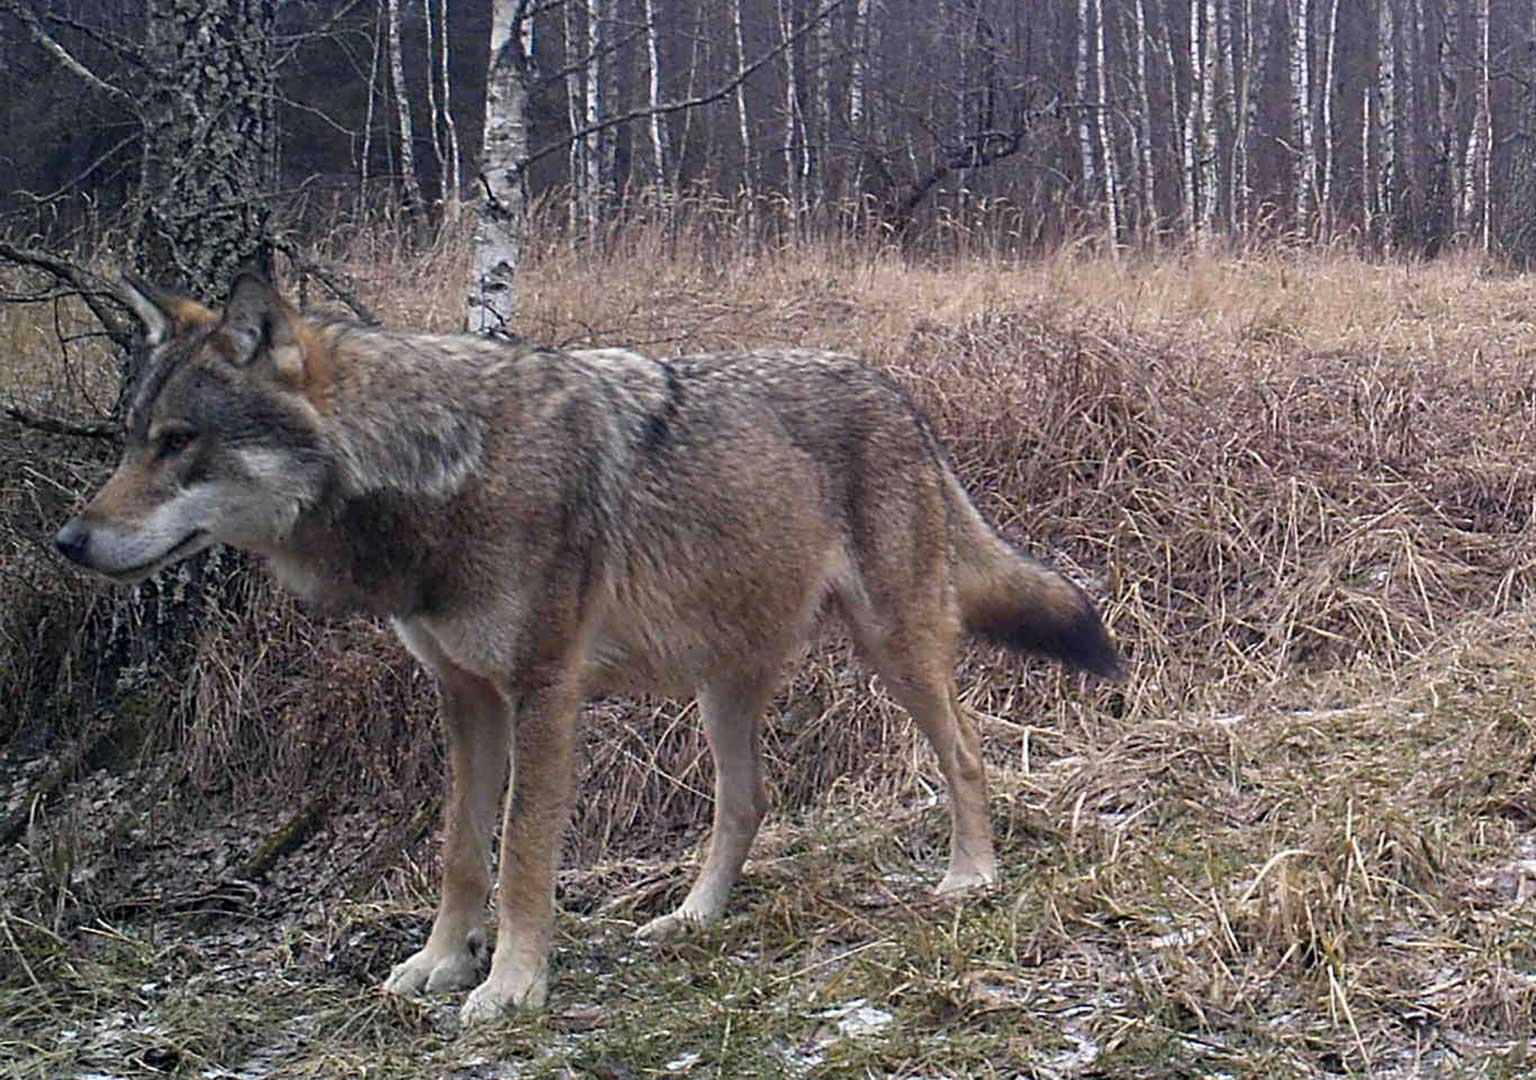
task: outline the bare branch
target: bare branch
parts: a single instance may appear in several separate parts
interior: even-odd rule
[[[126,102],[131,106],[137,106],[137,99],[99,77],[71,54],[55,39],[50,35],[34,12],[20,0],[0,0],[0,7],[12,13],[27,29],[34,42],[52,56],[60,65],[80,78],[90,86],[110,96]]]
[[[110,339],[121,349],[128,350],[133,346],[137,335],[132,324],[120,317],[115,307],[115,293],[101,276],[62,256],[36,249],[20,247],[0,239],[0,258],[16,265],[28,267],[46,272],[59,281],[72,287],[99,321]],[[114,297],[113,305],[105,302],[108,297]]]
[[[370,325],[379,325],[382,321],[365,303],[358,298],[355,286],[340,279],[345,276],[339,271],[327,268],[316,261],[306,257],[293,242],[281,239],[273,240],[273,246],[287,256],[299,273],[312,276],[328,289],[334,296],[344,304],[363,322]]]
[[[707,92],[685,99],[636,109],[575,130],[564,138],[535,151],[518,164],[518,172],[524,172],[537,162],[592,134],[648,117],[667,115],[714,103],[730,95],[755,72],[782,54],[808,33],[846,4],[849,0],[831,0],[816,11],[802,26],[751,63],[742,67],[729,79]]]

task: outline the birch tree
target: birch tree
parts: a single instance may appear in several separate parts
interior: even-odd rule
[[[1368,188],[1366,201],[1367,233],[1373,233],[1384,248],[1391,247],[1396,230],[1398,171],[1396,27],[1393,9],[1394,0],[1379,0],[1376,30],[1377,42],[1377,67],[1375,83],[1365,94],[1367,105],[1374,101],[1374,117],[1368,112],[1365,128],[1366,175]],[[1378,226],[1371,229],[1373,216]]]
[[[1476,224],[1479,247],[1486,251],[1491,248],[1491,216],[1489,202],[1492,148],[1491,113],[1491,75],[1489,67],[1489,0],[1475,0],[1473,7],[1473,69],[1478,80],[1477,101],[1462,168],[1460,216],[1469,228]]]
[[[403,207],[408,218],[420,212],[423,202],[415,163],[413,122],[409,90],[405,82],[400,27],[400,11],[399,0],[387,0],[386,19],[390,75],[394,99],[398,137],[400,186]]]
[[[1105,27],[1106,19],[1101,0],[1094,0],[1096,33],[1096,111],[1104,177],[1104,193],[1106,228],[1112,252],[1121,240],[1121,219],[1118,169],[1110,120],[1108,94],[1108,69],[1105,40]]]
[[[746,84],[747,56],[743,23],[743,0],[731,0],[731,18],[734,40],[737,78],[734,95],[741,154],[741,189],[747,205],[749,231],[753,228],[756,210],[755,176],[756,162],[752,130],[748,108]]]
[[[657,14],[658,0],[642,0],[646,50],[648,65],[647,98],[650,109],[648,128],[651,156],[651,181],[659,189],[664,187],[670,174],[669,154],[660,106],[662,102],[661,85],[661,68]]]
[[[1459,12],[1452,6],[1445,14],[1437,47],[1438,100],[1437,105],[1438,129],[1434,159],[1432,163],[1426,227],[1425,252],[1432,257],[1454,236],[1458,227],[1457,217],[1459,182],[1458,132],[1457,125],[1459,82],[1456,66],[1459,32]]]
[[[1310,43],[1311,0],[1289,0],[1290,28],[1289,62],[1294,166],[1294,185],[1293,200],[1295,225],[1298,230],[1310,230],[1314,204],[1313,197],[1317,171],[1317,161],[1314,132]]]
[[[1140,201],[1140,212],[1137,224],[1144,237],[1155,237],[1157,229],[1156,178],[1153,136],[1148,55],[1149,49],[1149,27],[1144,0],[1134,0],[1132,32],[1134,36],[1134,53],[1136,60],[1136,100],[1137,106],[1133,130],[1136,167]]]
[[[511,327],[514,313],[514,279],[521,261],[526,207],[522,168],[528,153],[528,108],[532,60],[526,43],[530,0],[494,0],[489,47],[489,62],[483,144],[479,174],[480,197],[475,204],[475,223],[466,320],[470,330],[503,332]]]
[[[850,31],[851,46],[849,60],[848,125],[855,157],[848,182],[849,191],[857,196],[863,189],[863,168],[869,133],[867,127],[867,83],[871,58],[870,41],[870,0],[855,0]]]
[[[1217,147],[1217,130],[1219,57],[1217,0],[1205,0],[1200,28],[1202,38],[1200,77],[1201,90],[1200,117],[1200,210],[1199,241],[1203,244],[1210,243],[1216,231],[1219,209],[1219,167]]]
[[[1245,44],[1238,96],[1239,126],[1233,138],[1233,186],[1237,203],[1233,216],[1245,232],[1251,228],[1255,197],[1251,168],[1254,136],[1262,75],[1268,68],[1272,29],[1274,21],[1273,0],[1244,0]]]
[[[1331,236],[1335,211],[1334,198],[1334,182],[1338,167],[1338,149],[1334,110],[1336,93],[1335,84],[1335,69],[1337,53],[1339,0],[1329,0],[1326,21],[1326,39],[1324,47],[1325,61],[1321,92],[1323,139],[1321,210],[1327,237]]]
[[[436,0],[435,9],[432,0],[426,0],[423,11],[427,57],[427,73],[426,88],[431,126],[431,143],[439,174],[439,197],[445,220],[455,220],[460,202],[460,151],[452,109],[449,52],[450,42],[446,0]]]
[[[1189,91],[1183,117],[1183,167],[1184,223],[1186,236],[1199,239],[1200,222],[1199,211],[1199,140],[1201,96],[1204,80],[1202,57],[1203,36],[1200,31],[1202,0],[1189,0],[1188,9],[1189,43]]]
[[[1084,201],[1090,206],[1097,196],[1098,186],[1095,154],[1094,117],[1089,104],[1095,100],[1091,78],[1091,60],[1093,52],[1093,0],[1078,0],[1078,14],[1076,44],[1076,62],[1077,132],[1080,155],[1080,174]]]

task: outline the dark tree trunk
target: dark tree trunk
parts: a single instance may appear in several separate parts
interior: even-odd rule
[[[144,134],[136,267],[147,279],[217,303],[239,268],[253,264],[270,274],[268,187],[274,172],[274,68],[275,0],[148,0],[145,48],[147,78],[140,108]],[[188,673],[198,629],[211,607],[233,593],[228,580],[245,560],[216,551],[156,576],[143,586],[113,596],[109,637],[102,650],[120,697],[126,673],[155,667],[178,686]],[[131,353],[124,363],[122,385],[125,395],[135,383],[140,356]]]
[[[276,143],[271,105],[275,95],[272,48],[275,32],[275,0],[147,0],[146,53],[148,78],[143,101],[142,213],[138,232],[138,267],[147,279],[207,298],[219,298],[238,268],[247,263],[269,266],[267,181],[272,172],[269,161]]]

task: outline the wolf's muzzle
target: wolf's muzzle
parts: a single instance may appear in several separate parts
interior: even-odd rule
[[[91,534],[89,527],[78,518],[73,518],[54,537],[55,546],[60,553],[71,561],[82,565],[86,565],[86,554]]]

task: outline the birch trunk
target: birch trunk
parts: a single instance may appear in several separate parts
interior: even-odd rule
[[[1137,167],[1141,206],[1138,226],[1145,238],[1155,238],[1157,226],[1156,182],[1149,80],[1148,49],[1148,27],[1144,0],[1134,0],[1134,24],[1137,83],[1137,111],[1134,130],[1136,136]]]
[[[1097,84],[1096,111],[1098,119],[1098,132],[1103,166],[1106,227],[1112,251],[1118,248],[1122,233],[1118,169],[1113,143],[1113,131],[1109,122],[1105,30],[1106,17],[1101,0],[1094,0],[1096,29],[1096,66]]]
[[[1237,71],[1235,45],[1236,27],[1232,8],[1233,0],[1218,0],[1218,51],[1217,62],[1222,106],[1221,113],[1223,128],[1216,133],[1213,170],[1218,174],[1222,173],[1221,164],[1224,156],[1220,146],[1221,131],[1225,131],[1229,145],[1225,158],[1229,163],[1224,176],[1217,175],[1222,201],[1224,230],[1230,235],[1235,231],[1236,225],[1234,189],[1234,178],[1230,165],[1233,155],[1230,146],[1233,135],[1238,129]]]
[[[495,0],[490,38],[490,57],[480,178],[481,197],[475,204],[475,228],[467,304],[467,326],[476,331],[507,331],[514,316],[514,280],[522,254],[526,213],[526,199],[521,169],[528,152],[528,113],[530,60],[525,40],[527,0]]]
[[[1219,212],[1219,198],[1217,135],[1219,50],[1216,0],[1205,0],[1202,22],[1201,76],[1200,191],[1200,242],[1206,246],[1214,239]]]
[[[446,186],[446,211],[450,220],[456,220],[462,206],[462,192],[461,188],[462,166],[461,150],[452,105],[450,66],[450,41],[447,0],[438,0],[441,35],[440,66],[440,83],[442,94],[442,114],[448,149],[448,182]]]
[[[1097,196],[1098,186],[1095,155],[1093,117],[1088,104],[1094,100],[1091,81],[1092,31],[1093,13],[1091,0],[1078,0],[1078,13],[1076,67],[1076,93],[1078,104],[1078,137],[1083,200],[1086,205],[1091,205]]]
[[[436,57],[437,35],[434,31],[434,14],[431,2],[427,0],[423,7],[423,19],[425,36],[427,73],[426,90],[428,109],[430,144],[438,172],[438,205],[447,204],[448,166],[446,144],[441,134],[442,111],[437,94],[437,70]]]
[[[1290,54],[1289,58],[1294,166],[1294,215],[1296,229],[1311,232],[1317,165],[1314,136],[1310,44],[1311,0],[1290,0]]]
[[[1477,104],[1461,170],[1461,219],[1468,229],[1477,228],[1477,242],[1486,251],[1491,247],[1491,238],[1488,185],[1491,153],[1491,118],[1489,56],[1489,15],[1488,0],[1477,0],[1473,7],[1474,67],[1478,80]]]
[[[1324,74],[1322,88],[1322,108],[1323,146],[1321,210],[1326,236],[1331,238],[1335,213],[1334,196],[1337,150],[1334,112],[1335,80],[1339,0],[1330,0],[1327,21]]]
[[[1375,173],[1369,167],[1364,171],[1373,190],[1378,241],[1384,249],[1391,249],[1396,233],[1398,178],[1397,89],[1397,50],[1393,0],[1379,0],[1377,32],[1378,40],[1378,71],[1374,89],[1376,130],[1374,142]],[[1373,143],[1368,122],[1366,142],[1369,151]],[[1373,93],[1367,92],[1366,99],[1370,101]]]
[[[666,184],[670,171],[669,156],[664,125],[659,110],[662,101],[659,39],[656,14],[657,0],[643,0],[643,11],[648,64],[648,104],[650,111],[648,126],[652,166],[651,180],[654,186],[661,190]]]
[[[585,38],[585,55],[589,57],[586,84],[584,127],[590,128],[603,122],[608,106],[605,97],[606,34],[606,0],[586,0]],[[586,219],[589,240],[595,242],[599,234],[603,210],[608,201],[611,172],[607,166],[605,150],[608,140],[606,132],[590,131],[584,138],[583,162],[585,167],[584,182],[587,196]]]
[[[745,78],[747,64],[742,13],[743,0],[732,0],[732,18],[738,82],[734,92],[741,153],[741,190],[746,203],[747,231],[749,235],[756,235],[756,202],[755,179],[756,158],[748,105]]]
[[[423,201],[415,166],[413,120],[408,88],[405,84],[401,44],[399,0],[387,0],[387,23],[389,62],[392,86],[395,99],[397,128],[399,136],[399,156],[402,205],[408,219],[413,219],[420,213]]]
[[[857,198],[863,191],[863,165],[868,142],[866,92],[870,60],[868,32],[871,0],[856,0],[852,16],[848,106],[848,125],[853,145],[854,160],[847,186],[850,194]]]
[[[1198,168],[1200,135],[1199,121],[1204,74],[1202,62],[1202,43],[1201,22],[1202,0],[1189,0],[1189,54],[1190,88],[1183,121],[1184,127],[1183,150],[1184,212],[1186,236],[1199,243],[1203,240],[1200,234],[1201,217],[1199,211],[1201,197]]]
[[[1438,135],[1435,160],[1432,169],[1429,219],[1427,225],[1426,254],[1433,256],[1455,236],[1459,226],[1457,219],[1459,178],[1457,117],[1459,90],[1456,68],[1459,30],[1454,9],[1446,13],[1438,46]]]
[[[803,192],[800,185],[801,174],[797,141],[799,126],[799,101],[796,63],[791,43],[796,29],[794,0],[776,0],[780,35],[783,46],[784,77],[782,157],[785,175],[786,194],[789,205],[792,225],[797,223],[803,204]]]
[[[1254,194],[1251,162],[1253,134],[1257,127],[1258,90],[1262,89],[1262,77],[1268,66],[1274,11],[1271,0],[1245,0],[1245,23],[1247,30],[1247,40],[1239,95],[1240,127],[1234,138],[1234,186],[1239,204],[1234,215],[1246,236],[1253,226]]]
[[[583,60],[588,44],[585,24],[585,6],[567,1],[562,9],[567,117],[569,131],[574,133],[583,129],[588,113],[588,83],[591,73]],[[569,220],[571,227],[589,227],[594,214],[590,204],[592,196],[589,188],[587,163],[590,145],[586,139],[573,138],[567,149],[569,186],[571,194]]]
[[[366,200],[372,143],[375,94],[384,41],[383,27],[384,11],[382,0],[380,0],[376,13],[374,28],[372,58],[367,88],[361,152],[359,167],[359,186],[362,196]]]

